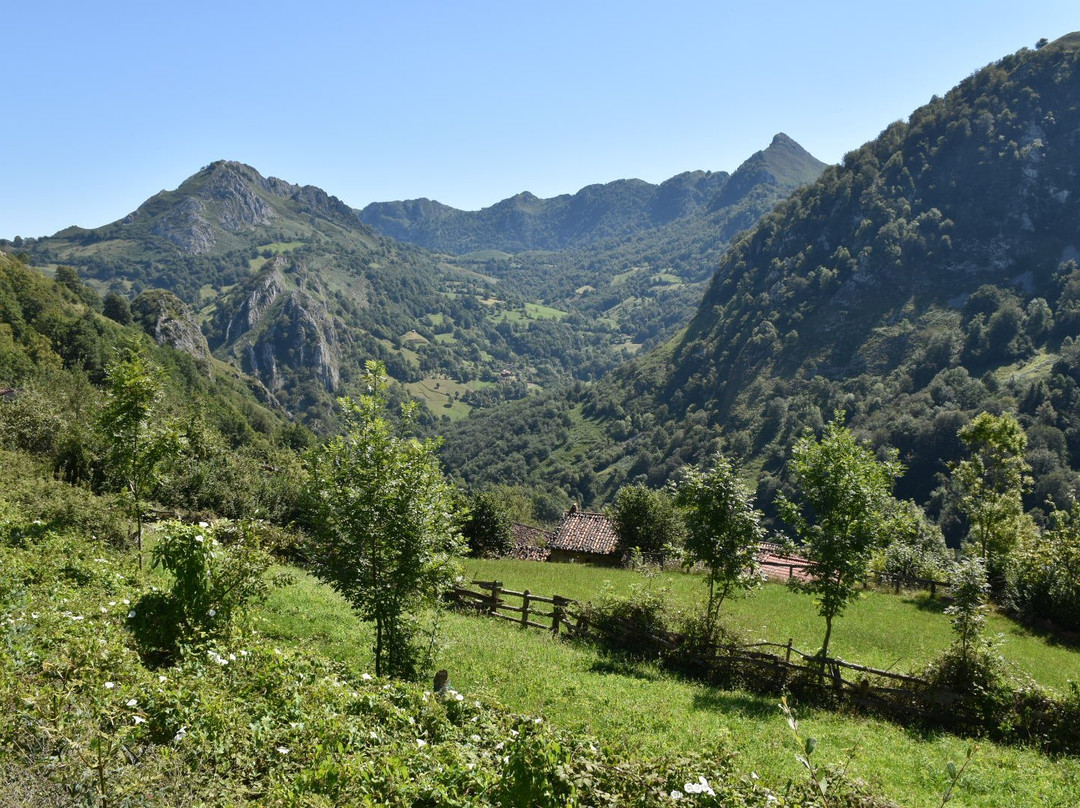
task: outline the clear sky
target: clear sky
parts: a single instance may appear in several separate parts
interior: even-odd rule
[[[356,208],[373,201],[428,197],[466,210],[484,207],[526,189],[544,198],[595,183],[633,176],[656,183],[687,169],[731,170],[782,130],[820,159],[831,163],[975,70],[1011,52],[1080,28],[1080,8],[1074,0],[855,2],[596,1],[361,0],[128,2],[35,0],[7,4],[0,50],[0,82],[6,115],[0,133],[0,237],[48,235],[71,224],[92,228],[120,218],[161,189],[171,189],[216,158],[237,160],[293,183],[317,185]]]

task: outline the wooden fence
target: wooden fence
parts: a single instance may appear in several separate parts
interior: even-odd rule
[[[581,630],[581,618],[576,609],[577,601],[557,595],[549,597],[533,594],[528,590],[521,592],[505,589],[501,581],[471,581],[472,585],[482,592],[454,586],[452,597],[456,604],[527,627],[550,630],[556,635],[562,631],[574,636]],[[507,598],[517,600],[520,605],[508,603]],[[543,606],[551,606],[551,611],[544,610]]]
[[[609,616],[604,619],[609,631],[614,627],[623,640],[648,641],[670,658],[667,664],[694,678],[717,684],[740,683],[757,692],[781,693],[795,682],[820,693],[827,693],[838,700],[908,721],[930,717],[927,696],[930,704],[945,705],[958,698],[958,694],[932,690],[931,684],[920,677],[866,666],[840,659],[809,654],[794,647],[791,639],[785,644],[762,642],[744,645],[727,644],[689,651],[684,647],[688,639],[679,633],[667,633],[663,636],[643,633],[639,626]],[[506,589],[502,581],[471,581],[472,588],[457,585],[451,592],[451,599],[460,607],[529,628],[540,629],[604,645],[604,638],[576,600],[557,595],[543,596],[524,591]]]
[[[849,706],[874,713],[903,724],[917,724],[965,734],[986,734],[1006,742],[1032,743],[1056,754],[1080,755],[1080,710],[1068,702],[1018,690],[1010,697],[1017,703],[998,705],[988,714],[980,698],[954,691],[920,677],[803,652],[794,647],[791,639],[785,644],[763,642],[743,645],[704,643],[682,634],[661,630],[660,636],[638,623],[607,613],[593,613],[589,606],[559,595],[548,597],[505,589],[501,581],[472,581],[473,589],[455,586],[450,597],[462,607],[520,625],[572,637],[621,653],[638,651],[641,658],[652,658],[675,673],[716,686],[777,695],[790,692],[801,698]],[[1004,719],[998,713],[999,706],[1012,710]]]

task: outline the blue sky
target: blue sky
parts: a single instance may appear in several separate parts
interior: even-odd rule
[[[317,185],[356,208],[373,201],[427,197],[461,208],[478,209],[526,189],[543,198],[628,176],[658,182],[687,169],[731,170],[782,130],[824,161],[833,162],[975,70],[1044,36],[1053,39],[1080,27],[1076,0],[1017,2],[768,2],[533,2],[330,2],[66,2],[9,3],[0,55],[0,81],[7,118],[0,130],[0,237],[48,235],[71,224],[92,228],[120,218],[160,189],[172,189],[213,159],[235,159],[290,182]]]

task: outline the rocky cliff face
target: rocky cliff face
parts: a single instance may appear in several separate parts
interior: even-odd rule
[[[325,302],[325,293],[312,278],[305,276],[305,283],[315,285],[312,289],[296,288],[300,272],[290,267],[284,258],[276,258],[264,271],[239,302],[226,327],[224,342],[227,350],[237,356],[244,370],[261,380],[269,390],[276,393],[286,385],[290,377],[310,374],[328,392],[335,391],[340,382],[341,346],[335,321]]]
[[[131,304],[132,316],[158,344],[170,346],[193,357],[204,372],[210,373],[210,352],[205,338],[193,313],[180,299],[170,292],[162,290],[152,290],[140,294]]]

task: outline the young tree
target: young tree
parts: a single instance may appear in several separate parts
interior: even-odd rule
[[[878,460],[870,449],[857,443],[853,435],[842,423],[842,413],[837,412],[818,440],[807,434],[794,445],[791,468],[802,503],[796,504],[782,494],[777,497],[781,517],[792,526],[803,543],[801,550],[811,563],[813,578],[796,586],[818,597],[819,614],[826,620],[826,630],[820,654],[827,655],[834,620],[857,595],[857,585],[866,575],[873,552],[885,538],[885,528],[895,503],[891,495],[893,483],[903,470],[892,449],[885,460]]]
[[[496,494],[490,491],[480,491],[468,498],[468,515],[462,526],[462,532],[472,554],[479,557],[497,557],[505,554],[513,548],[512,523],[509,515]]]
[[[721,603],[729,595],[752,588],[760,579],[756,574],[759,548],[766,535],[761,523],[762,514],[753,506],[754,494],[738,477],[729,459],[718,451],[710,468],[703,470],[697,467],[687,468],[677,486],[676,503],[683,508],[686,527],[685,562],[689,567],[698,562],[706,566],[709,594],[706,615],[706,627],[711,635]]]
[[[950,466],[958,492],[958,507],[970,521],[969,542],[985,563],[991,580],[1000,579],[1009,553],[1023,535],[1032,531],[1031,519],[1024,513],[1022,496],[1031,487],[1030,468],[1025,459],[1026,435],[1018,421],[1008,413],[997,416],[983,411],[957,433],[970,452],[970,457]]]
[[[176,446],[176,435],[162,419],[159,406],[163,393],[163,372],[150,360],[140,343],[129,341],[118,347],[114,359],[106,367],[107,388],[105,405],[99,417],[99,427],[107,443],[106,454],[109,467],[123,482],[129,501],[129,511],[134,521],[140,568],[143,569],[143,518],[144,500],[155,479],[159,464]]]
[[[643,553],[663,560],[671,549],[682,544],[684,529],[683,523],[668,492],[664,490],[651,489],[642,484],[633,484],[619,489],[610,517],[619,537],[619,546],[625,551],[636,548]]]
[[[366,377],[369,392],[356,400],[340,399],[347,431],[327,444],[315,458],[312,480],[316,522],[313,557],[318,573],[348,600],[363,619],[375,622],[375,673],[408,678],[416,674],[417,652],[413,640],[418,609],[433,602],[452,580],[455,558],[461,553],[461,540],[454,528],[454,491],[444,479],[435,453],[439,443],[436,439],[419,440],[406,434],[415,416],[415,404],[402,405],[402,422],[396,426],[386,415],[386,382],[384,365],[368,361]]]

